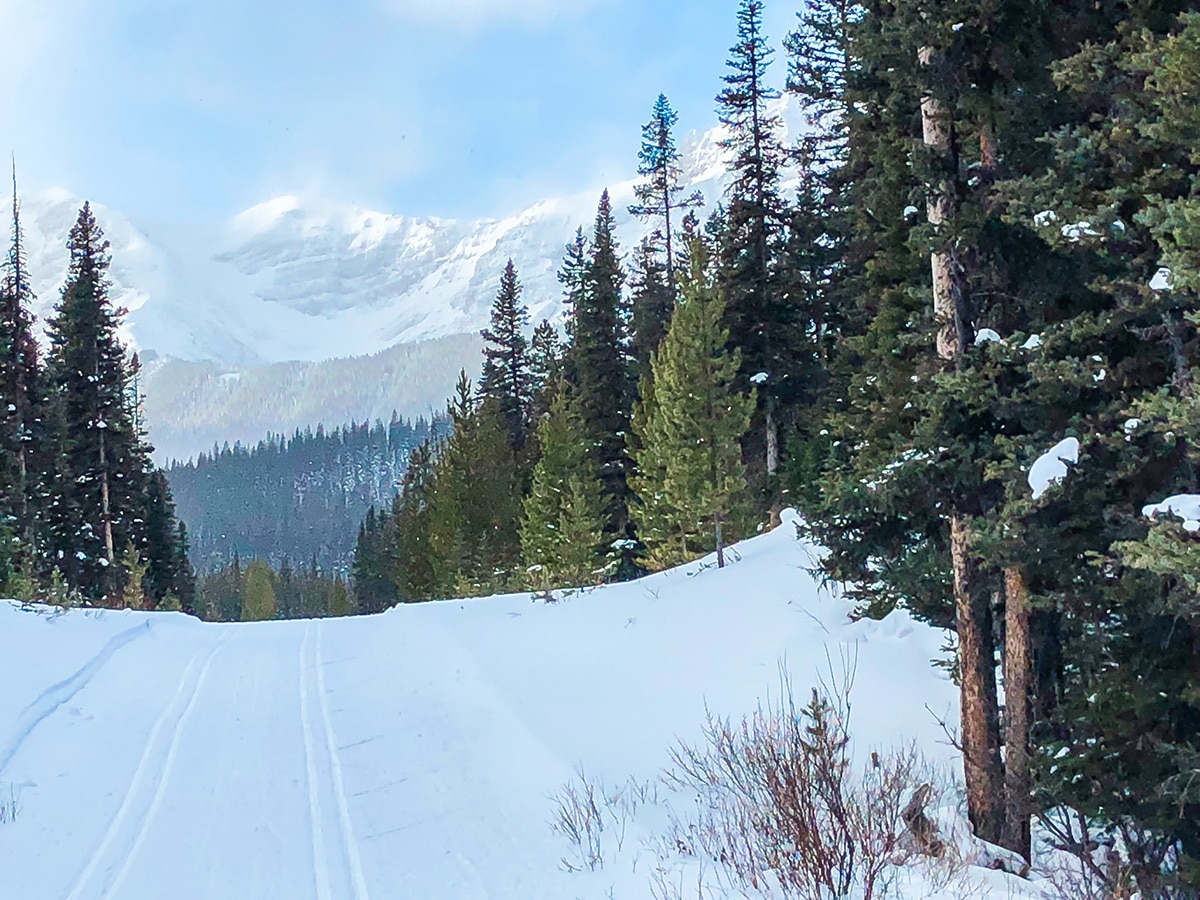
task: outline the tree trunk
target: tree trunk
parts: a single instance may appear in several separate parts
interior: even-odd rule
[[[978,837],[999,844],[1004,828],[1003,768],[1000,755],[999,718],[991,608],[986,593],[979,589],[977,569],[971,555],[971,528],[962,509],[953,509],[950,520],[953,587],[959,655],[962,746],[969,818]],[[955,222],[959,211],[955,186],[958,164],[951,113],[931,91],[920,98],[924,143],[936,153],[942,170],[936,182],[928,187],[927,218],[939,231]],[[942,360],[954,360],[970,343],[969,324],[962,308],[963,301],[960,278],[952,251],[952,235],[942,235],[941,243],[930,253],[935,317],[941,325],[937,337],[937,351]],[[932,47],[919,50],[919,63],[928,69],[935,61]]]
[[[101,428],[99,439],[99,451],[101,474],[101,489],[102,527],[105,544],[106,558],[111,567],[115,559],[110,508],[110,497],[104,432]]]
[[[927,219],[936,228],[953,222],[957,216],[957,201],[952,174],[957,168],[957,157],[953,141],[953,127],[951,118],[941,102],[929,92],[921,97],[921,108],[924,143],[936,151],[945,170],[936,184],[931,185],[927,195]],[[944,359],[953,359],[961,348],[955,324],[955,279],[954,264],[950,248],[944,244],[931,253],[932,286],[935,317],[941,324],[937,338],[937,352]],[[926,47],[919,50],[919,60],[923,66],[930,66],[934,58],[932,48]]]
[[[725,560],[722,523],[720,513],[714,516],[715,524],[715,536],[717,560],[719,569],[725,567]]]
[[[1005,818],[1004,847],[1021,854],[1028,864],[1031,860],[1030,806],[1032,789],[1030,748],[1031,692],[1031,650],[1029,593],[1024,574],[1019,568],[1010,566],[1005,571],[1005,619],[1006,623],[1004,681],[1006,699]]]
[[[766,421],[765,425],[766,437],[766,470],[768,475],[773,475],[777,472],[779,463],[778,428],[774,416],[774,405],[773,398],[768,395],[766,407]]]
[[[990,600],[986,592],[979,590],[977,570],[969,551],[970,529],[960,512],[951,517],[951,545],[960,677],[961,738],[969,817],[976,836],[999,845],[1003,836],[1005,815],[1003,769],[1000,754],[999,716]]]

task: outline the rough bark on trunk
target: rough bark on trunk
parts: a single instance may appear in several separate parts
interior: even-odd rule
[[[768,475],[773,475],[777,472],[779,463],[778,428],[775,421],[773,408],[774,404],[772,398],[768,397],[767,401],[765,430],[766,434],[766,470]]]
[[[1006,623],[1004,681],[1006,699],[1005,818],[1004,847],[1021,854],[1027,863],[1031,862],[1030,804],[1032,788],[1030,745],[1032,654],[1031,649],[1029,592],[1024,574],[1019,568],[1010,566],[1005,571],[1005,619]]]
[[[1002,843],[1005,817],[1003,768],[1000,753],[999,715],[995,667],[995,656],[990,599],[985,591],[979,590],[977,569],[970,555],[970,527],[962,513],[954,513],[951,518],[951,544],[960,683],[961,738],[969,817],[976,836],[993,843]]]
[[[715,515],[715,536],[717,560],[719,569],[725,567],[725,560],[722,523],[720,514]]]
[[[115,559],[110,508],[110,497],[104,433],[102,429],[99,438],[99,450],[101,473],[102,526],[105,544],[106,558],[111,567]]]
[[[969,818],[978,837],[997,843],[1003,838],[1004,821],[1003,768],[1000,755],[999,718],[991,608],[986,593],[980,590],[978,575],[971,553],[971,530],[966,513],[954,508],[950,517],[953,587],[959,654],[962,746]],[[954,223],[959,212],[955,182],[958,164],[952,117],[947,107],[929,90],[920,99],[924,143],[936,153],[941,171],[927,193],[927,218],[939,230]],[[952,361],[971,343],[970,326],[963,310],[963,294],[950,235],[945,235],[931,253],[931,265],[934,311],[938,322],[937,351],[942,360]],[[919,64],[929,69],[936,62],[932,47],[919,50]]]

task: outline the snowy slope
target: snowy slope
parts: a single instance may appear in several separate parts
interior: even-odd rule
[[[776,683],[782,659],[802,692],[830,657],[858,654],[853,710],[860,751],[915,739],[938,761],[954,763],[930,709],[954,719],[955,689],[928,661],[938,655],[943,635],[898,613],[883,622],[850,623],[845,602],[817,586],[805,570],[813,558],[788,525],[736,547],[735,563],[723,571],[704,563],[544,605],[525,595],[400,607],[378,617],[215,626],[171,614],[71,612],[56,619],[0,604],[0,798],[14,785],[20,807],[16,822],[0,825],[0,895],[23,900],[227,900],[231,898],[395,900],[529,900],[584,897],[651,898],[652,853],[644,847],[654,816],[634,820],[622,846],[599,872],[567,873],[559,863],[572,849],[548,827],[554,795],[579,765],[611,784],[656,778],[676,737],[698,738],[707,706],[716,714],[745,715]],[[988,873],[1000,897],[1013,896],[999,873]]]
[[[135,224],[116,211],[97,204],[96,215],[112,242],[114,297],[130,311],[126,335],[147,354],[239,366],[363,356],[394,345],[477,331],[484,326],[505,260],[514,258],[526,287],[525,297],[535,321],[559,312],[562,292],[556,278],[564,248],[578,226],[590,230],[602,184],[566,198],[532,199],[528,207],[500,220],[461,221],[413,217],[359,208],[350,204],[286,196],[269,199],[215,226]],[[23,213],[40,315],[44,319],[56,302],[66,267],[65,241],[82,200],[63,190],[26,196]],[[725,186],[719,129],[690,136],[683,142],[685,182],[714,202]],[[628,180],[610,187],[625,247],[632,247],[648,229],[624,213],[632,199],[633,159]]]

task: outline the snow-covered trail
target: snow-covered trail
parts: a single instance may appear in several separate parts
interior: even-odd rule
[[[740,559],[723,572],[698,564],[635,583],[604,588],[548,606],[525,595],[421,605],[356,619],[213,626],[171,614],[73,612],[55,619],[0,603],[0,753],[0,800],[17,791],[20,815],[0,828],[0,896],[7,900],[444,900],[521,900],[604,896],[649,897],[649,852],[635,851],[600,873],[570,874],[559,863],[571,848],[548,827],[554,794],[579,764],[611,784],[656,776],[677,736],[696,739],[708,705],[715,713],[744,714],[776,686],[781,659],[801,684],[844,656],[858,657],[854,712],[864,746],[914,740],[949,759],[926,703],[953,716],[954,688],[930,666],[942,636],[898,614],[881,623],[849,623],[843,601],[819,589],[804,569],[812,560],[787,527],[739,546]]]

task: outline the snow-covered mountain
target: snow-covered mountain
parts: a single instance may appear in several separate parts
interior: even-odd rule
[[[509,257],[516,262],[533,320],[554,316],[561,308],[561,289],[556,277],[565,246],[578,226],[590,230],[602,185],[568,197],[543,199],[506,218],[471,221],[411,217],[293,196],[276,197],[242,212],[226,223],[208,226],[159,225],[133,222],[116,210],[94,203],[98,219],[112,243],[114,299],[129,310],[125,335],[150,362],[147,390],[153,393],[155,373],[169,360],[197,365],[228,395],[232,376],[272,364],[305,363],[375,355],[390,348],[477,332],[485,325],[501,272]],[[65,240],[83,200],[62,189],[25,197],[23,215],[40,316],[43,322],[56,302],[67,262]],[[723,193],[725,167],[719,129],[690,135],[681,142],[685,182],[713,202]],[[647,228],[626,213],[634,185],[632,160],[629,180],[609,186],[624,248],[634,247]],[[315,422],[265,416],[250,433],[230,432],[227,439],[246,439]],[[167,441],[176,455],[204,448],[208,443],[191,446],[191,437],[172,435]],[[160,414],[150,424],[157,442],[178,425]],[[402,391],[387,399],[403,412],[417,412]],[[477,368],[474,352],[444,369]],[[278,389],[286,394],[293,379],[282,379]],[[359,417],[391,412],[363,409]],[[192,401],[205,403],[203,390]]]

